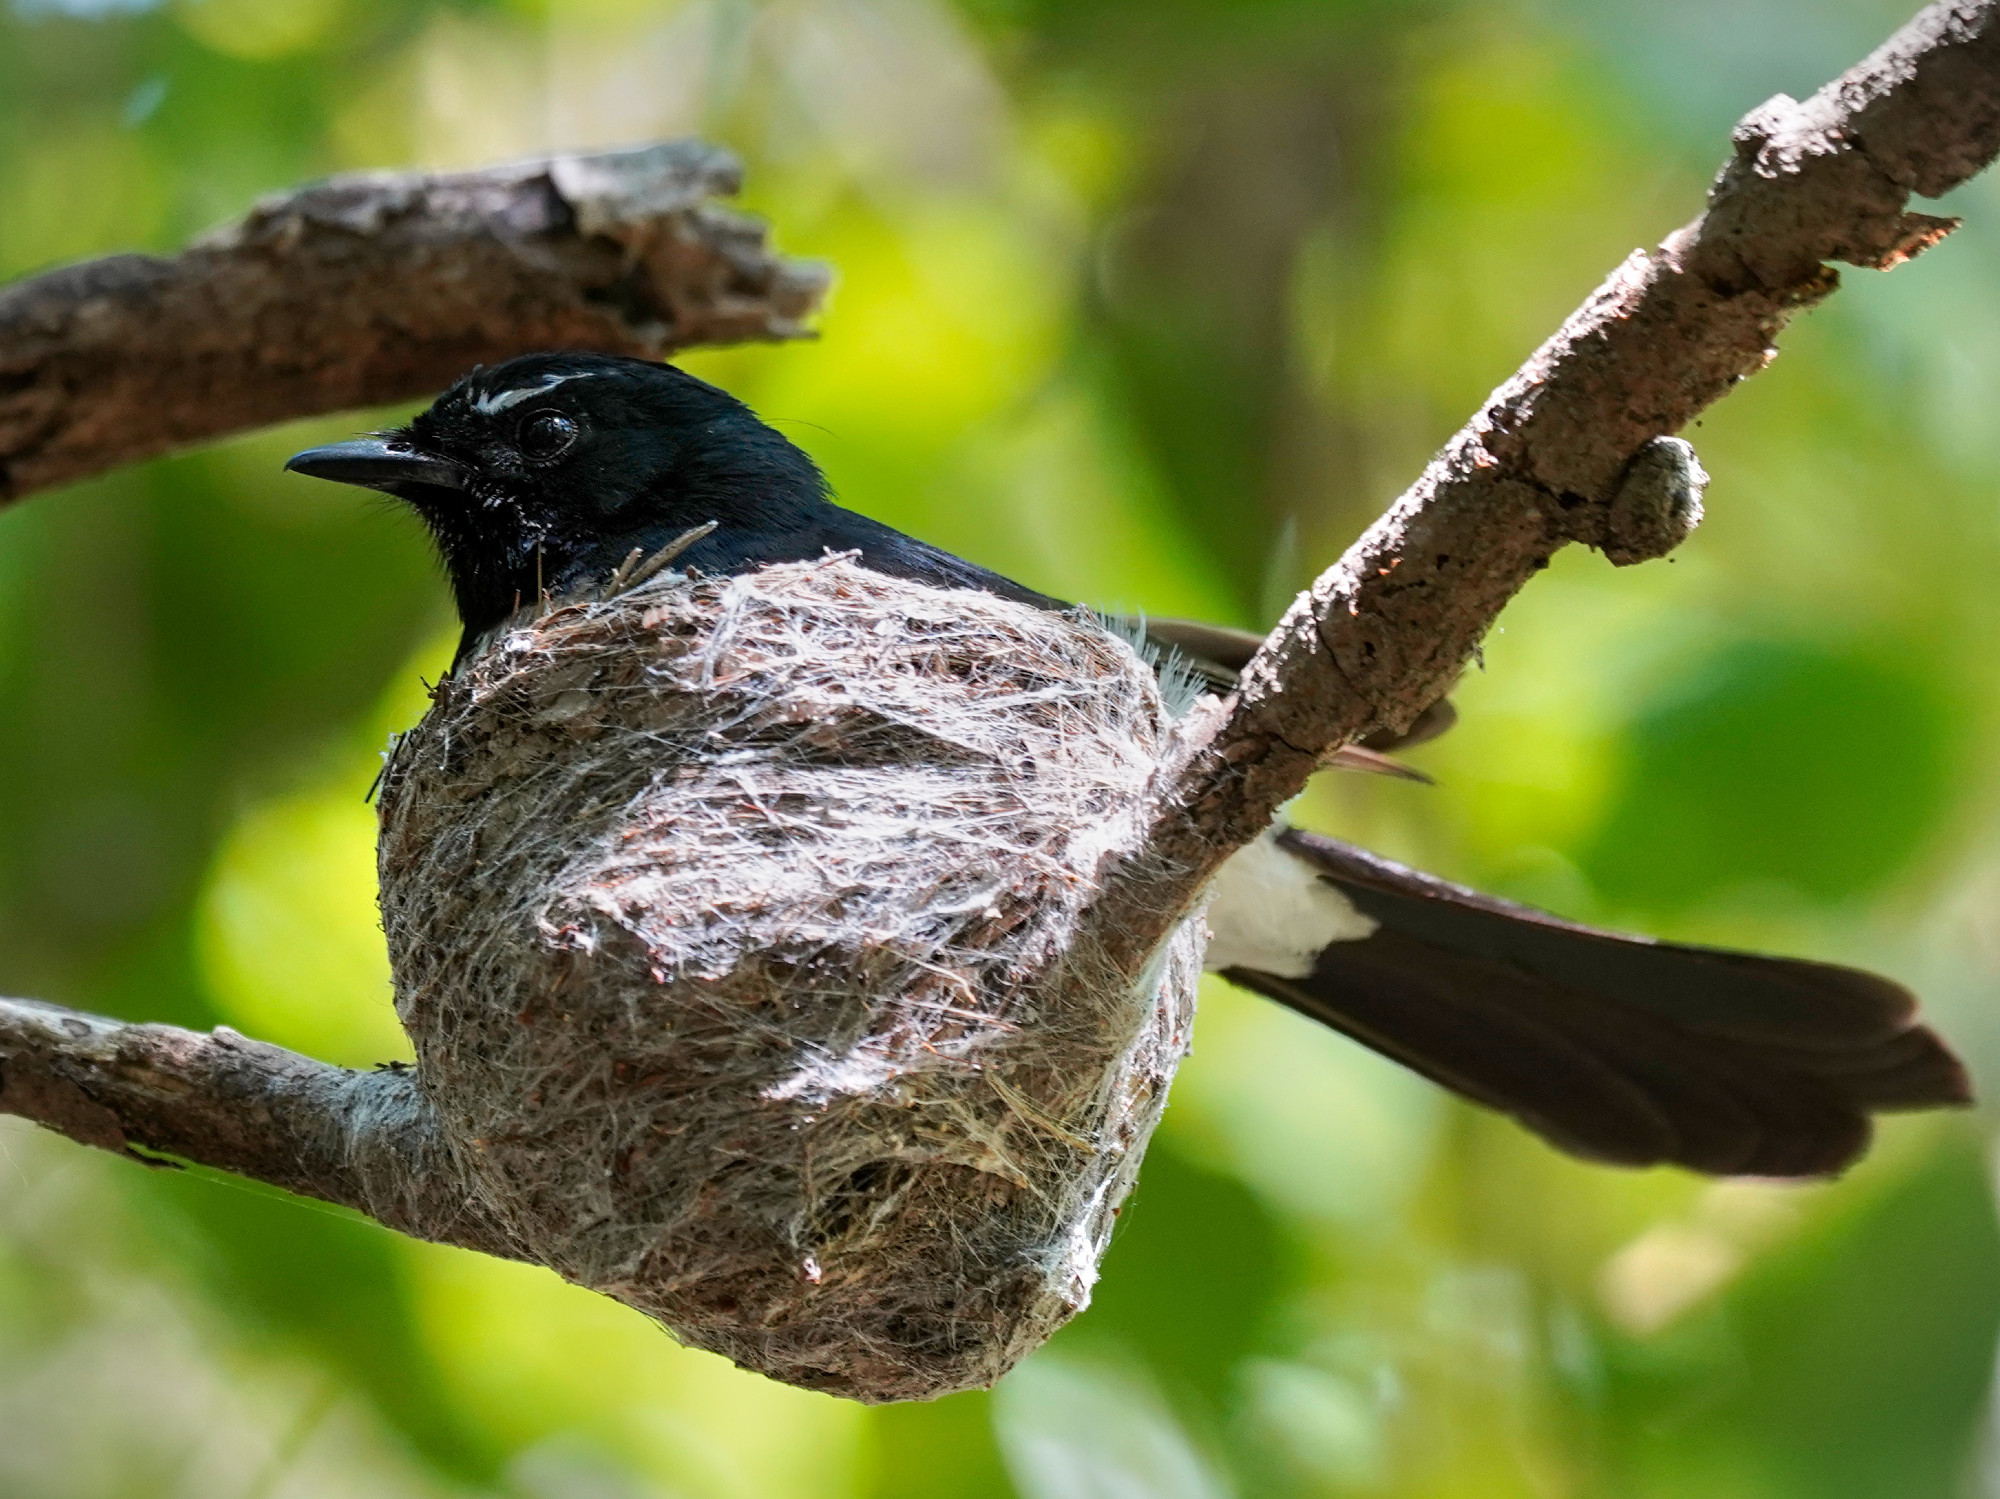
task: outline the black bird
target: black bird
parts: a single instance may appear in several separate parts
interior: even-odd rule
[[[1967,1104],[1967,1076],[1897,983],[1859,970],[1605,933],[1447,883],[1322,836],[1279,825],[1232,858],[1218,875],[1210,909],[1209,968],[1343,1032],[1587,1158],[1628,1165],[1671,1163],[1714,1174],[1816,1176],[1838,1171],[1866,1149],[1872,1112]],[[604,579],[710,521],[719,523],[676,558],[675,566],[723,574],[850,550],[865,567],[941,588],[983,590],[1045,609],[1070,606],[832,503],[826,480],[808,456],[729,394],[667,365],[593,354],[529,354],[465,377],[404,428],[295,455],[288,469],[383,491],[410,503],[436,537],[463,625],[460,660],[519,607]],[[1256,646],[1255,636],[1182,622],[1155,622],[1152,637],[1188,652],[1211,683],[1225,688]],[[1442,706],[1425,728],[1449,723]]]

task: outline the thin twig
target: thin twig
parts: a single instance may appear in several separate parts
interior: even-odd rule
[[[684,532],[632,568],[629,574],[621,579],[615,576],[607,596],[636,589],[660,574],[669,564],[689,548],[716,530],[720,522],[711,520]],[[625,566],[621,564],[620,573],[625,574]]]

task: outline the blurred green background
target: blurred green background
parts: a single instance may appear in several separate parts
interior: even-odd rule
[[[0,276],[121,248],[166,248],[303,177],[702,133],[738,149],[781,246],[838,268],[819,342],[690,356],[819,455],[847,502],[1056,594],[1261,626],[1413,476],[1432,449],[1621,256],[1692,216],[1735,117],[1779,89],[1801,95],[1868,51],[1908,13],[1886,0],[605,0],[563,5],[310,0],[14,0],[0,18]],[[1586,1168],[1293,1016],[1217,985],[1092,1310],[992,1393],[877,1411],[779,1387],[672,1344],[636,1316],[530,1269],[403,1241],[348,1216],[206,1173],[148,1173],[0,1120],[0,1494],[10,1499],[505,1495],[522,1499],[1341,1496],[1759,1499],[2000,1495],[2000,1446],[1989,1435],[2000,1265],[1985,1117],[1893,1121],[1872,1158],[1839,1185],[1788,1188]],[[1958,195],[1965,231],[1893,277],[1865,273],[1786,336],[1784,357],[1690,432],[1715,475],[1706,527],[1671,561],[1624,572],[1570,551],[1512,608],[1458,694],[1463,726],[1419,756],[1437,789],[1345,779],[1310,792],[1303,818],[1424,866],[1594,922],[1874,965],[1912,983],[1991,1088],[2000,1072],[2000,178]],[[368,784],[386,733],[411,721],[450,650],[445,597],[415,526],[384,506],[277,472],[297,445],[376,420],[350,416],[160,462],[0,512],[0,989],[123,1015],[238,1028],[348,1063],[400,1055],[373,912]]]

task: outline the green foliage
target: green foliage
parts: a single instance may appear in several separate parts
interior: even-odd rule
[[[1774,90],[1807,91],[1903,18],[1886,0],[1662,6],[1629,3],[933,0],[13,0],[0,29],[0,276],[115,249],[164,250],[297,179],[345,168],[450,164],[698,130],[735,146],[785,249],[832,260],[840,278],[817,342],[690,355],[812,449],[849,503],[1051,591],[1100,604],[1266,623],[1618,259],[1693,213],[1733,118]],[[2000,1243],[1976,1120],[1905,1123],[1849,1181],[1800,1190],[1575,1164],[1336,1037],[1218,984],[1091,1311],[994,1392],[877,1411],[781,1388],[674,1345],[622,1309],[526,1268],[405,1242],[356,1220],[201,1174],[153,1174],[0,1125],[0,1494],[63,1499],[191,1493],[915,1499],[919,1496],[1655,1496],[1754,1499],[1966,1493],[1982,1443],[2000,1305]],[[2000,188],[1980,181],[1956,195],[1966,230],[1893,277],[1860,274],[1692,436],[1716,476],[1707,526],[1671,562],[1621,572],[1568,552],[1521,598],[1458,691],[1462,727],[1418,756],[1439,787],[1330,779],[1301,815],[1391,854],[1591,920],[1872,965],[1913,980],[1990,1077],[1997,957],[2000,472]],[[363,413],[185,455],[0,512],[0,988],[127,1015],[238,1028],[359,1065],[396,1054],[371,903],[367,785],[386,733],[412,719],[451,645],[444,597],[416,530],[388,508],[278,474],[286,452],[382,419]]]
[[[1643,1351],[1612,1340],[1606,1418],[1629,1434],[1624,1493],[1699,1493],[1704,1482],[1730,1493],[1730,1472],[1758,1474],[1754,1492],[1825,1499],[1962,1495],[2000,1319],[2000,1288],[1991,1271],[2000,1241],[1984,1199],[1988,1183],[1979,1152],[1953,1140],[1898,1179],[1859,1194],[1852,1204],[1823,1204],[1824,1222],[1765,1259],[1706,1317],[1706,1345],[1688,1361],[1705,1376],[1706,1397],[1690,1398],[1692,1368],[1664,1369]]]
[[[1613,898],[1668,910],[1699,900],[1740,880],[1781,882],[1829,904],[1865,893],[1894,878],[1922,846],[1950,799],[1949,716],[1932,675],[1906,653],[1840,654],[1821,643],[1736,642],[1681,667],[1676,686],[1647,702],[1626,731],[1628,762],[1583,865],[1601,889]]]

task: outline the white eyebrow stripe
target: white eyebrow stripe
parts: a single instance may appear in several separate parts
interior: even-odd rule
[[[570,380],[594,377],[589,372],[546,376],[533,386],[515,388],[482,397],[472,403],[473,409],[482,414],[497,414]]]

